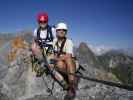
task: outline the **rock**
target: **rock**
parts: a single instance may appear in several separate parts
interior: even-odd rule
[[[91,51],[87,45],[88,44],[82,43],[79,45],[79,49],[78,47],[75,54],[80,63],[81,64],[85,64],[93,66],[96,66],[97,62],[97,59],[93,52]]]
[[[14,100],[12,99],[6,95],[1,93],[0,94],[0,100]]]

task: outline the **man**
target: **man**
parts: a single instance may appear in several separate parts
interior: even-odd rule
[[[57,65],[56,65],[58,68],[59,72],[69,73],[68,74],[68,86],[69,84],[68,88],[67,95],[64,97],[70,100],[75,97],[76,93],[75,89],[76,85],[75,76],[70,74],[70,73],[75,74],[76,70],[76,66],[73,60],[73,42],[69,39],[67,38],[67,34],[68,30],[67,25],[64,23],[59,23],[58,25],[57,23],[56,30],[56,37],[58,38],[54,39],[53,44],[54,49],[55,53],[55,58],[57,61]]]
[[[40,47],[43,42],[50,44],[52,44],[53,40],[55,36],[54,28],[48,25],[48,14],[45,12],[41,12],[43,13],[40,13],[37,15],[37,19],[38,27],[39,28],[35,29],[33,37],[34,37],[33,40],[32,46],[31,49],[32,47],[32,52],[34,56],[41,60],[42,59],[42,55],[41,48]]]

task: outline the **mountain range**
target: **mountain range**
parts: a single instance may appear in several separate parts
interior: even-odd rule
[[[21,33],[13,35],[8,34],[2,34],[1,38],[0,39],[1,43],[0,52],[0,100],[64,100],[62,99],[65,93],[60,86],[56,83],[53,92],[54,92],[52,97],[48,96],[48,94],[46,90],[46,86],[43,79],[35,77],[35,73],[31,71],[31,66],[30,57],[31,53],[30,49],[30,45],[32,41],[32,33],[30,32],[21,32]],[[126,51],[102,48],[98,50],[92,50],[92,47],[88,47],[90,46],[82,41],[79,46],[74,49],[74,52],[76,57],[85,70],[82,74],[91,78],[95,78],[100,80],[104,80],[113,82],[117,82],[123,84],[129,85],[133,85],[133,57],[129,55]],[[100,83],[93,82],[81,79],[78,86],[76,100],[132,100],[133,98],[133,93],[127,90],[105,85]],[[52,78],[49,75],[48,77],[44,77],[47,82],[50,84],[47,84],[51,87]],[[100,52],[101,53],[97,53],[96,51]]]

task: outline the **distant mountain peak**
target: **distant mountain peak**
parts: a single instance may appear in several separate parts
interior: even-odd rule
[[[88,52],[92,54],[93,54],[92,50],[90,48],[87,44],[88,43],[82,42],[81,42],[79,46],[79,51],[84,52]]]
[[[87,43],[81,42],[79,46],[79,48],[77,48],[76,56],[79,58],[81,63],[83,63],[87,62],[87,64],[92,65],[96,65],[97,64],[97,60],[95,55],[92,51],[88,46]]]
[[[88,48],[88,46],[85,42],[81,42],[79,46],[79,48]]]
[[[101,55],[115,48],[111,47],[110,47],[102,45],[96,46],[90,44],[88,45],[95,55]]]

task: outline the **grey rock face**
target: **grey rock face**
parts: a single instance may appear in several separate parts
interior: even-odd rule
[[[95,55],[94,54],[85,43],[81,43],[78,49],[77,49],[75,54],[80,61],[81,64],[85,64],[94,66],[95,64],[96,66],[97,60],[97,59]]]

